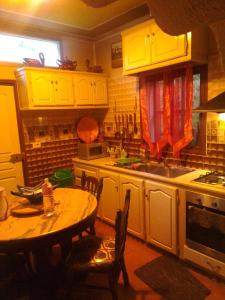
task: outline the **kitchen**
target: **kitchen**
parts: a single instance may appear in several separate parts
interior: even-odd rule
[[[85,60],[89,59],[92,65],[100,65],[107,75],[108,83],[107,87],[108,99],[108,105],[97,109],[94,107],[87,112],[98,121],[102,138],[112,146],[119,146],[121,142],[120,138],[115,138],[115,114],[117,117],[117,121],[122,124],[122,118],[131,115],[132,125],[136,116],[136,130],[130,129],[134,131],[132,141],[128,139],[123,141],[125,149],[130,156],[138,156],[141,143],[141,132],[139,98],[139,82],[137,77],[131,76],[123,76],[122,67],[112,68],[111,61],[111,45],[121,40],[119,29],[118,33],[110,32],[93,41],[89,39],[68,36],[62,38],[63,56],[78,61],[78,71],[86,71]],[[76,126],[81,117],[88,115],[86,110],[63,110],[63,114],[57,108],[52,115],[51,110],[38,110],[22,109],[19,114],[23,133],[21,146],[25,154],[26,165],[24,169],[24,178],[27,185],[35,185],[44,177],[50,175],[55,168],[66,167],[72,167],[71,159],[77,155],[77,146],[78,138],[76,134]],[[207,153],[193,153],[189,150],[185,160],[186,166],[192,168],[216,170],[224,170],[224,141],[222,137],[223,129],[216,113],[207,113]],[[224,70],[214,37],[210,35],[208,63],[208,100],[224,91]],[[94,165],[94,162],[82,163],[80,167],[95,174],[97,165],[99,173],[109,178],[107,171],[114,171],[114,175],[120,177],[120,173],[124,174],[125,178],[120,179],[126,186],[126,174],[133,176],[133,171],[117,171],[109,166],[102,167],[102,163]],[[131,217],[134,223],[133,234],[140,238],[144,239],[146,229],[144,225],[144,216],[137,220],[135,216]],[[1,79],[15,80],[14,70],[19,66],[4,64],[0,68]],[[157,177],[158,184],[167,183],[181,187],[180,194],[180,199],[185,198],[182,188],[187,188],[187,184],[178,182],[178,179],[164,179]],[[140,186],[136,191],[137,197],[143,197],[140,192],[143,187],[143,177],[153,180],[151,176],[138,173],[138,184],[133,182],[133,186]],[[116,207],[109,207],[109,216],[107,210],[102,212],[100,207],[100,213],[109,223],[114,217]],[[207,191],[218,197],[224,197],[223,189],[207,187]],[[149,17],[146,12],[146,6],[144,15],[143,8],[139,11],[141,15],[139,23],[146,21]],[[139,207],[133,207],[134,211],[138,210],[144,215],[144,200],[139,201]],[[191,183],[190,187],[196,187],[197,191],[204,193],[203,185],[198,186]],[[54,126],[62,128],[57,136],[54,130]],[[207,268],[218,272],[216,264]],[[49,138],[51,129],[47,127],[53,127],[53,139]],[[12,23],[10,30],[15,33],[15,24]],[[17,33],[23,30],[25,26],[17,27]],[[118,194],[106,196],[112,198],[119,198]],[[129,26],[125,26],[122,31],[126,31],[126,27],[133,27],[132,21]],[[171,249],[178,243],[173,241]],[[200,129],[206,133],[206,126]],[[176,232],[177,228],[172,226],[172,231]],[[118,177],[114,177],[115,182],[118,182]],[[184,238],[184,232],[179,234]],[[95,54],[92,53],[94,44]],[[81,162],[76,159],[75,164]],[[184,212],[184,208],[180,207],[181,211]],[[178,249],[170,251],[175,253]],[[138,224],[138,230],[134,228]],[[174,234],[176,240],[178,235]],[[56,36],[55,31],[52,37]],[[168,162],[173,163],[173,159]],[[179,238],[180,243],[183,238]],[[123,194],[124,190],[119,192]],[[173,222],[177,221],[173,218]]]

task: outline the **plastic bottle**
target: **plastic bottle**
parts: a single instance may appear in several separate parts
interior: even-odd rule
[[[44,215],[48,217],[52,216],[55,212],[54,205],[53,188],[51,183],[50,183],[48,178],[46,178],[45,177],[44,182],[42,185],[43,200],[44,214]]]
[[[2,221],[6,219],[7,219],[8,205],[8,204],[6,196],[6,192],[4,187],[0,187],[0,221]]]

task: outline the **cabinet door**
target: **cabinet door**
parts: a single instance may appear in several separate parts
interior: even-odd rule
[[[176,254],[177,250],[176,242],[177,240],[176,226],[177,224],[177,190],[176,188],[153,182],[149,181],[146,181],[146,201],[145,205],[146,211],[146,225],[147,241],[160,247],[172,253]]]
[[[75,104],[78,106],[87,106],[92,105],[93,101],[93,95],[92,78],[89,76],[83,76],[78,75],[74,76],[74,88]]]
[[[34,106],[45,106],[54,105],[54,96],[53,83],[51,75],[51,73],[44,72],[38,71],[33,71],[32,70],[29,85],[30,83],[32,100]]]
[[[54,101],[55,105],[63,105],[65,106],[74,104],[73,96],[73,92],[72,75],[63,73],[61,74],[62,73],[56,74],[56,73],[52,76],[54,88]]]
[[[100,170],[99,173],[99,177],[104,179],[103,180],[103,188],[99,205],[99,209],[101,218],[109,223],[114,224],[115,222],[116,212],[119,208],[120,207],[119,200],[119,175],[116,173],[104,170]]]
[[[121,207],[122,209],[124,202],[127,188],[131,190],[131,196],[129,212],[128,223],[128,231],[134,235],[138,237],[143,239],[144,237],[144,218],[143,197],[143,180],[141,179],[125,175],[120,175],[120,191]]]
[[[153,64],[165,61],[170,60],[187,55],[187,39],[185,34],[177,36],[172,36],[167,34],[160,29],[156,24],[152,24],[151,27],[152,34],[151,45],[151,63]]]
[[[93,77],[92,81],[93,85],[93,105],[105,105],[108,103],[107,96],[106,79],[105,77],[99,77],[95,76],[97,77]]]
[[[123,55],[123,66],[124,70],[127,70],[134,69],[148,65],[151,63],[151,56],[150,49],[151,37],[149,29],[149,26],[139,26],[134,28],[123,33],[122,39]]]
[[[74,166],[75,183],[77,186],[81,186],[81,179],[82,173],[84,170],[87,176],[92,176],[97,178],[98,177],[98,173],[96,168],[93,168],[89,166],[86,166],[75,163]]]

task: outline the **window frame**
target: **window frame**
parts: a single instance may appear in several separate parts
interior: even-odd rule
[[[58,43],[59,55],[59,59],[61,60],[63,56],[63,50],[62,43],[62,39],[55,36],[56,37],[51,37],[48,35],[39,35],[38,33],[34,35],[27,33],[29,34],[19,34],[11,32],[0,31],[0,34],[3,35],[15,37],[21,38],[25,38],[29,39],[47,41],[54,42]],[[23,61],[19,62],[9,61],[5,61],[0,59],[0,64],[3,65],[23,65]],[[45,66],[48,68],[55,68],[52,66]],[[58,67],[56,66],[55,66],[56,68]]]
[[[206,130],[207,114],[203,112],[201,112],[200,114],[199,112],[200,117],[199,126],[200,130],[199,131],[199,135],[197,144],[193,147],[188,148],[190,147],[188,145],[184,148],[181,150],[181,154],[194,154],[205,155],[206,153]],[[200,74],[200,103],[206,103],[207,101],[208,81],[208,69],[207,65],[202,65],[200,66],[194,66],[193,70],[193,74]]]

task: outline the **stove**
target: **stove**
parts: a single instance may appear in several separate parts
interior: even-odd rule
[[[197,178],[192,181],[205,184],[215,185],[216,186],[221,186],[225,187],[225,172],[213,171],[212,172],[208,172],[204,175],[201,175]]]

